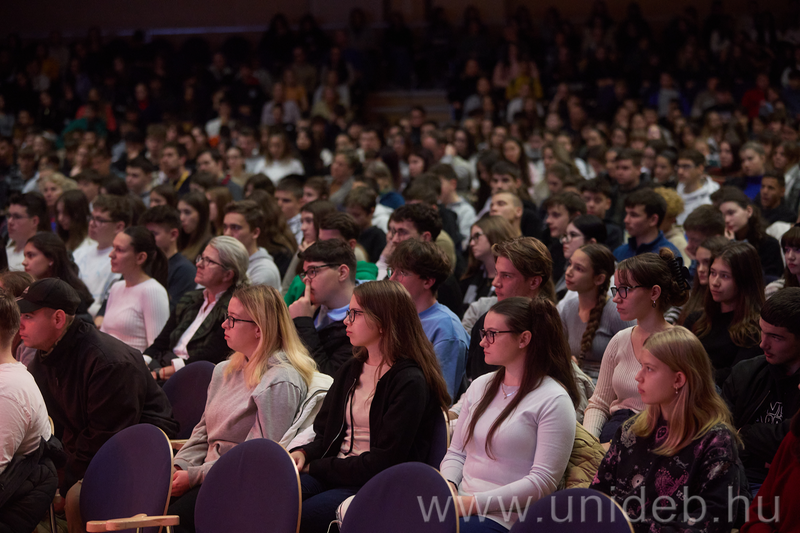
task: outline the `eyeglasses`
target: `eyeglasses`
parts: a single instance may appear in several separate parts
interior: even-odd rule
[[[365,313],[361,310],[354,309],[350,309],[346,312],[345,317],[345,319],[352,324],[355,320],[356,316],[359,314],[363,314]]]
[[[25,219],[29,219],[32,217],[13,213],[11,213],[7,215],[7,219],[16,221]]]
[[[399,277],[403,277],[404,278],[409,276],[409,273],[403,270],[397,270],[391,267],[387,267],[387,277],[391,279],[394,274],[395,274]]]
[[[584,237],[584,235],[580,233],[577,233],[573,232],[571,233],[567,233],[560,237],[560,241],[562,244],[566,244],[576,239]]]
[[[243,322],[247,323],[256,324],[255,321],[236,318],[225,313],[223,320],[223,325],[229,328],[234,328],[237,322]]]
[[[638,288],[646,287],[647,286],[639,286],[627,287],[625,286],[615,287],[610,287],[611,293],[614,298],[619,292],[621,299],[626,299],[629,291]]]
[[[224,265],[205,256],[199,255],[196,259],[196,265],[206,267],[209,263],[216,265],[225,270],[229,270]]]
[[[489,344],[494,344],[497,334],[506,333],[518,333],[512,330],[498,331],[481,329],[479,331],[481,339],[487,338]]]
[[[478,242],[481,237],[485,235],[484,234],[480,232],[477,232],[470,237],[469,240],[470,243],[477,242]]]
[[[334,267],[339,265],[333,264],[321,264],[323,265],[312,266],[307,269],[299,274],[302,280],[309,279],[314,279],[320,269],[328,267]]]
[[[112,220],[99,218],[90,215],[89,220],[90,223],[94,222],[94,223],[99,225],[113,222]]]

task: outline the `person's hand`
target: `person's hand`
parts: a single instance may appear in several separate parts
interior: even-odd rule
[[[290,454],[296,465],[298,472],[303,473],[308,473],[309,470],[305,455],[302,451],[297,450]]]
[[[392,240],[387,239],[386,245],[381,253],[381,257],[386,261],[390,258],[393,252],[395,246]]]
[[[455,504],[456,512],[459,517],[468,516],[472,515],[476,513],[474,496],[456,496],[455,500]]]
[[[725,231],[724,232],[724,236],[729,240],[733,241],[735,240],[735,236],[734,232],[726,227]]]
[[[305,287],[304,295],[294,302],[288,308],[292,319],[300,317],[313,317],[317,307],[311,303],[310,284],[307,283]]]
[[[182,470],[178,470],[173,473],[172,490],[171,497],[178,497],[183,495],[190,489],[188,476],[188,472]]]
[[[57,489],[56,493],[53,500],[53,508],[54,512],[59,513],[64,512],[66,500],[61,495],[59,490]]]

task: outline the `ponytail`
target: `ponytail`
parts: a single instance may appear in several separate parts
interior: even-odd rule
[[[141,269],[150,277],[156,280],[166,289],[168,282],[168,261],[164,253],[157,247],[154,236],[145,228],[141,226],[132,226],[125,229],[123,232],[131,238],[131,245],[136,253],[146,253],[147,257]]]

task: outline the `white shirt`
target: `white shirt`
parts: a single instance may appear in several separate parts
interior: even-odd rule
[[[304,175],[304,169],[301,162],[296,159],[290,159],[287,161],[274,161],[271,163],[265,163],[261,171],[269,177],[276,186],[280,179],[293,174]]]
[[[109,255],[114,246],[98,250],[98,243],[88,238],[73,253],[74,260],[79,269],[79,276],[94,298],[94,302],[89,308],[89,312],[93,318],[100,308],[111,286],[120,277],[111,271],[111,267]]]
[[[25,271],[24,267],[22,264],[24,260],[24,244],[21,251],[17,252],[15,250],[15,243],[10,241],[6,248],[6,252],[8,263],[8,270],[13,271]]]
[[[109,292],[105,316],[100,331],[107,333],[141,352],[152,344],[165,325],[169,317],[169,298],[166,290],[157,280],[151,279],[130,287],[126,286],[125,280],[121,280],[113,284]]]
[[[9,462],[17,455],[27,455],[37,450],[40,442],[40,438],[50,439],[51,433],[46,406],[41,393],[33,378],[21,362],[0,364],[0,434],[0,473],[4,472]]]
[[[194,320],[184,332],[173,349],[173,353],[184,360],[189,358],[187,347],[189,342],[207,317],[214,308],[216,304],[225,291],[217,293],[213,302],[209,302],[209,293],[207,289],[204,292],[204,302]],[[173,364],[177,370],[179,367]],[[180,367],[184,366],[181,361]]]
[[[287,221],[287,224],[290,230],[294,235],[299,246],[301,244],[303,239],[303,235],[301,223],[301,214],[299,213]]]

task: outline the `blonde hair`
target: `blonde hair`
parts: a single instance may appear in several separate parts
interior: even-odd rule
[[[667,206],[666,214],[664,218],[669,218],[676,217],[684,212],[685,205],[683,200],[674,188],[658,187],[653,190],[665,199]]]
[[[51,174],[41,176],[38,182],[39,191],[43,193],[44,186],[48,181],[58,186],[62,191],[62,193],[71,190],[76,190],[79,188],[77,183],[75,180],[68,178],[60,173],[56,172]]]
[[[650,353],[674,372],[682,372],[686,378],[684,386],[677,390],[669,420],[669,430],[665,441],[652,452],[664,456],[673,456],[694,440],[703,436],[717,425],[725,424],[738,441],[737,433],[733,426],[731,414],[726,404],[716,391],[710,360],[702,344],[697,337],[684,327],[677,326],[654,334],[645,341],[644,346]],[[647,437],[654,432],[662,415],[661,405],[648,405],[646,409],[635,417],[631,430],[636,436]]]
[[[246,384],[253,389],[257,386],[266,372],[270,369],[269,358],[276,354],[281,360],[279,365],[296,370],[301,375],[307,386],[311,383],[317,365],[301,341],[283,299],[277,290],[264,284],[238,288],[231,297],[239,300],[261,333],[261,340],[248,362],[243,353],[237,352],[232,355],[225,376],[237,371],[244,371]]]

